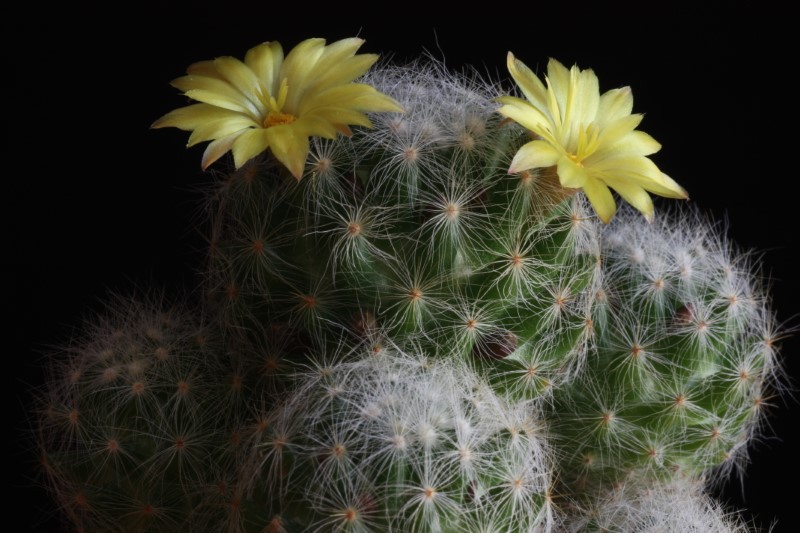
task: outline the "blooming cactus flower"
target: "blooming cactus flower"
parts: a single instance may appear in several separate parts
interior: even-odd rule
[[[554,59],[549,60],[545,86],[530,69],[509,52],[507,62],[509,71],[527,100],[511,96],[499,97],[499,112],[534,133],[538,137],[520,148],[510,165],[509,172],[515,173],[530,169],[554,167],[562,187],[583,190],[600,218],[607,224],[616,213],[616,204],[609,187],[651,221],[653,216],[653,204],[648,192],[671,198],[688,198],[687,192],[671,178],[662,172],[647,156],[658,151],[661,146],[649,135],[636,129],[642,118],[642,114],[631,114],[633,98],[629,87],[607,91],[601,95],[597,78],[592,70],[581,70],[575,65],[570,70]]]
[[[153,128],[174,127],[192,132],[187,146],[211,140],[203,155],[202,164],[204,170],[227,152],[232,152],[236,169],[268,148],[275,158],[300,180],[309,150],[309,136],[333,138],[339,133],[351,135],[350,125],[372,127],[366,112],[401,112],[401,108],[397,102],[368,85],[353,82],[374,64],[379,56],[372,54],[354,54],[364,41],[357,38],[345,39],[326,45],[324,39],[312,38],[301,42],[285,56],[279,42],[263,43],[249,50],[242,61],[233,57],[223,57],[193,64],[187,70],[187,75],[174,80],[171,84],[198,103],[169,112],[154,123]]]

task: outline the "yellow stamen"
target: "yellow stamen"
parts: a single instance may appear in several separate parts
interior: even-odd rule
[[[278,99],[276,100],[274,96],[270,96],[269,104],[270,110],[264,120],[263,125],[266,128],[278,125],[284,125],[293,123],[297,117],[288,113],[284,113],[281,111],[285,103],[288,93],[288,83],[286,78],[284,78],[281,83],[278,94]]]

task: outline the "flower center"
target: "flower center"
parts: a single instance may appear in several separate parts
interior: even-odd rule
[[[570,153],[568,153],[567,156],[569,159],[576,163],[579,167],[583,167],[584,166],[581,161],[578,155]]]
[[[284,125],[293,123],[297,118],[293,115],[286,113],[270,111],[265,119],[263,124],[265,128],[267,128],[278,125]]]
[[[285,104],[288,92],[288,83],[286,77],[281,81],[277,101],[274,96],[270,96],[269,103],[269,111],[263,122],[264,129],[274,126],[285,125],[293,123],[298,118],[289,113],[281,112]]]

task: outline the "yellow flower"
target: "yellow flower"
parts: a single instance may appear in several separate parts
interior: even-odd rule
[[[629,87],[607,91],[601,96],[597,77],[592,70],[581,70],[575,65],[569,70],[556,60],[550,58],[545,86],[531,70],[508,52],[508,70],[528,101],[507,95],[498,99],[502,105],[498,111],[536,134],[538,138],[520,147],[510,166],[509,173],[545,167],[554,167],[562,187],[583,190],[601,219],[607,224],[616,212],[616,204],[609,187],[642,213],[651,222],[653,215],[653,204],[648,192],[671,198],[688,198],[687,192],[653,163],[647,156],[658,151],[662,146],[646,133],[636,130],[642,118],[642,114],[631,114],[633,98]]]
[[[314,38],[301,42],[285,56],[279,42],[267,42],[250,49],[242,61],[232,57],[224,57],[192,64],[187,70],[187,75],[173,81],[172,85],[198,103],[169,112],[154,123],[152,128],[175,127],[192,132],[187,146],[211,140],[203,155],[202,164],[204,170],[228,151],[232,151],[236,168],[267,149],[299,180],[309,151],[309,136],[335,138],[337,133],[351,135],[350,125],[372,127],[366,112],[401,112],[398,102],[369,85],[351,82],[367,71],[378,60],[375,54],[354,54],[364,41],[356,38],[345,39],[326,45],[324,39]]]

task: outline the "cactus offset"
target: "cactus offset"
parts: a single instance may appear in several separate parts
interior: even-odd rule
[[[201,324],[179,305],[169,306],[155,298],[133,299],[118,297],[107,304],[107,314],[91,318],[83,335],[52,356],[50,367],[51,375],[41,395],[37,435],[41,466],[47,483],[73,526],[86,531],[190,531],[221,488],[234,482],[230,475],[237,470],[237,450],[231,438],[234,429],[244,418],[244,406],[234,376],[235,355],[222,353],[220,340],[213,328]]]
[[[375,354],[367,343],[353,348],[357,353],[341,354],[347,362],[321,359],[303,374],[295,391],[273,415],[270,426],[256,447],[250,473],[256,502],[267,501],[261,514],[264,525],[277,518],[287,531],[418,531],[433,532],[546,531],[553,527],[555,514],[550,497],[552,472],[538,408],[531,402],[511,402],[499,395],[459,357],[430,359],[389,348]]]
[[[564,478],[582,485],[613,484],[624,478],[668,479],[676,475],[705,476],[724,475],[729,469],[746,461],[747,445],[760,428],[765,402],[777,384],[776,324],[749,256],[737,253],[718,231],[696,215],[683,211],[649,226],[623,215],[603,234],[604,282],[598,297],[603,303],[595,308],[598,324],[597,353],[589,355],[584,374],[558,391],[553,412],[554,430],[562,439]]]

